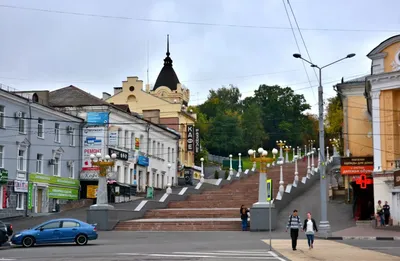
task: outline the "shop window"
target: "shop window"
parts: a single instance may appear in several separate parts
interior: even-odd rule
[[[16,194],[17,198],[16,196],[16,201],[17,205],[16,206],[16,210],[24,210],[24,194],[22,193],[18,193]]]
[[[40,138],[44,138],[44,124],[43,119],[38,119],[38,124],[37,129],[38,127],[37,136]]]

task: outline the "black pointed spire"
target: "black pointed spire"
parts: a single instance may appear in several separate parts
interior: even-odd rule
[[[171,58],[170,59],[169,44],[169,33],[167,36],[167,47],[166,58],[164,60],[164,66],[171,66],[172,68],[172,64],[173,62]]]

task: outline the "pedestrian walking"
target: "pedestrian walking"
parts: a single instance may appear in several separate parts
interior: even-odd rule
[[[294,210],[292,214],[289,217],[288,224],[287,222],[286,233],[289,228],[290,230],[290,234],[292,241],[292,247],[293,251],[296,251],[297,249],[297,241],[299,233],[299,229],[303,228],[301,223],[300,218],[298,215],[298,211],[296,210]]]
[[[390,206],[389,206],[387,201],[385,201],[385,205],[383,205],[383,211],[385,223],[386,226],[389,226],[390,220]]]
[[[377,207],[376,205],[376,210],[377,214],[379,217],[380,221],[380,225],[383,226],[385,225],[384,217],[383,206],[381,204],[381,200],[379,200],[378,203]]]
[[[242,231],[247,231],[248,223],[248,213],[250,212],[249,209],[244,207],[244,205],[242,205],[240,209],[240,213],[242,222]]]
[[[309,249],[311,249],[313,248],[314,238],[315,232],[318,232],[318,229],[315,220],[311,217],[311,213],[309,212],[307,213],[307,217],[304,221],[303,228],[303,232],[304,230],[307,237]]]

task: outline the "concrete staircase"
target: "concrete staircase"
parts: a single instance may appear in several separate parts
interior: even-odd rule
[[[239,211],[241,205],[251,208],[252,204],[258,201],[258,190],[259,176],[255,173],[249,172],[245,177],[233,181],[217,190],[205,191],[200,194],[191,195],[184,201],[170,202],[167,209],[156,209],[147,211],[144,218],[121,222],[115,227],[115,230],[126,231],[236,231],[241,230],[241,223]],[[274,195],[277,195],[279,189],[280,171],[279,166],[269,168],[267,175],[273,180]],[[283,164],[283,169],[285,186],[294,182],[294,171],[295,167],[293,163]],[[298,164],[299,180],[306,175],[307,169],[307,163],[299,160]]]

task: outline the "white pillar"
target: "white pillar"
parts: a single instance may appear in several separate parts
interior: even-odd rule
[[[284,192],[284,188],[283,173],[283,161],[281,161],[280,163],[279,161],[280,167],[280,180],[279,184],[280,184],[279,188],[279,192],[280,192],[282,196]]]
[[[302,158],[301,151],[301,147],[298,147],[298,154],[299,158]]]
[[[296,150],[297,149],[293,148],[293,151],[292,162],[296,161],[295,160]]]
[[[326,147],[327,153],[326,164],[330,162],[329,157],[329,147]]]
[[[254,161],[253,164],[252,171],[254,172],[256,169],[256,161]],[[256,156],[256,153],[254,149],[253,151],[254,151],[253,157],[255,160]]]
[[[238,153],[239,159],[238,172],[239,174],[242,173],[241,158],[241,153]]]
[[[232,160],[232,155],[229,155],[230,163],[229,175],[232,176],[233,175]]]
[[[285,150],[286,153],[285,158],[285,163],[289,163],[289,147],[287,146]]]
[[[310,178],[311,171],[310,160],[310,154],[312,153],[308,152],[307,155],[307,177]]]
[[[299,159],[297,155],[295,158],[294,156],[295,167],[295,171],[294,175],[296,176],[294,178],[294,182],[297,186],[298,180],[298,167],[297,160]]]
[[[304,148],[305,148],[304,152],[305,154],[303,155],[307,156],[307,145],[305,145]]]
[[[313,147],[311,150],[312,161],[311,159],[311,168],[314,172],[314,154],[315,150]]]
[[[168,182],[167,187],[166,193],[168,194],[172,194],[172,190],[170,182],[169,184]]]
[[[374,171],[381,171],[382,169],[382,159],[381,153],[382,155],[381,147],[380,122],[381,124],[380,113],[380,96],[381,92],[379,91],[374,91],[371,93],[372,99],[372,123],[373,143],[373,147],[374,167]]]
[[[204,181],[204,158],[199,159],[201,160],[201,175],[200,182],[203,183]]]

